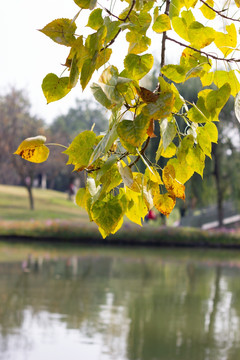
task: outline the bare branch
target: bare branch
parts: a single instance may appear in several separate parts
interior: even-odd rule
[[[166,43],[166,32],[167,31],[163,32],[162,40],[161,57],[161,62],[160,67],[162,68],[164,66],[165,62]],[[168,15],[169,14],[170,0],[166,0],[166,6],[164,14]]]
[[[239,19],[235,19],[227,16],[222,13],[222,11],[219,11],[215,9],[208,4],[203,0],[200,0],[203,4],[213,11],[218,15],[225,19],[232,21],[240,22],[240,20]]]
[[[191,46],[180,42],[174,39],[169,37],[166,34],[166,40],[168,40],[174,42],[183,47],[185,47],[193,50],[201,54],[206,56],[208,58],[210,57],[216,60],[220,61],[224,61],[229,62],[227,63],[233,62],[237,63],[240,62],[240,59],[231,58],[227,59],[228,58],[222,58],[210,53],[208,53],[204,51],[197,49]]]

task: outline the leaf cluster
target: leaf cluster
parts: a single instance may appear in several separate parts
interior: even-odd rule
[[[65,96],[80,82],[82,89],[86,88],[95,71],[105,66],[98,81],[91,85],[93,96],[100,104],[110,112],[109,126],[103,135],[97,136],[92,129],[80,132],[64,152],[69,157],[67,164],[73,164],[75,172],[83,171],[87,174],[86,187],[79,189],[75,202],[87,211],[91,221],[95,221],[103,237],[115,232],[122,226],[124,214],[132,221],[140,225],[150,209],[154,207],[168,217],[175,205],[177,198],[185,199],[185,183],[195,173],[203,176],[206,156],[211,158],[212,143],[217,143],[218,135],[216,124],[222,109],[231,95],[237,96],[236,112],[239,112],[239,92],[238,69],[233,67],[238,61],[232,56],[237,49],[237,32],[235,24],[236,19],[225,15],[224,9],[220,10],[216,0],[166,0],[164,8],[162,1],[132,0],[121,1],[126,7],[118,14],[97,4],[96,0],[74,0],[80,11],[73,19],[57,19],[46,25],[41,31],[55,42],[68,48],[69,52],[64,65],[69,76],[59,77],[51,72],[43,79],[42,88],[48,104]],[[152,69],[155,60],[150,50],[151,40],[150,29],[162,38],[161,65],[157,88],[153,92],[141,86],[141,81]],[[26,139],[20,146],[16,153],[30,161],[45,161],[48,154],[42,138]],[[183,83],[192,77],[198,77],[201,81],[203,88],[198,94],[197,103],[190,103],[182,97],[174,83]],[[120,33],[125,34],[128,50],[121,70],[110,63],[112,52],[112,43],[117,42]],[[164,64],[166,42],[172,42],[177,46],[184,47],[178,64]],[[84,38],[81,26],[77,27],[78,14],[82,11],[88,12],[87,26],[92,30],[91,34]],[[148,159],[145,152],[153,137],[157,137],[159,142],[154,163]],[[229,20],[222,31],[214,27],[213,20],[217,17]],[[158,165],[161,158],[169,159],[163,169]],[[138,161],[142,161],[145,167],[143,173],[138,170]],[[226,65],[226,70],[215,68],[220,61]],[[231,4],[234,13],[240,2],[236,1]],[[180,130],[179,119],[185,124],[184,129]],[[159,132],[155,133],[155,122],[159,123]],[[208,50],[210,45],[214,47],[215,52]],[[215,88],[209,88],[213,83]],[[200,22],[203,17],[206,21]]]

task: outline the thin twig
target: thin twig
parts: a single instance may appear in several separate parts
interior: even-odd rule
[[[161,62],[160,67],[162,68],[164,66],[165,62],[166,43],[166,32],[167,31],[163,32],[162,40],[161,57]],[[166,6],[164,14],[169,15],[170,0],[166,0]]]
[[[150,137],[148,137],[144,146],[140,152],[141,155],[144,155],[144,153],[149,143],[150,139]],[[138,162],[141,157],[139,154],[138,157],[129,165],[129,169],[130,168],[136,164]]]
[[[161,58],[160,69],[165,65],[165,61],[166,45],[166,39],[167,37],[166,32],[167,31],[163,32],[162,39],[161,54]],[[164,14],[169,15],[170,0],[166,0],[166,5]],[[158,83],[156,88],[155,91],[156,92],[160,92],[160,83]],[[161,72],[161,70],[159,75],[162,76]]]
[[[120,21],[125,22],[128,18],[130,21],[129,17],[135,5],[136,1],[137,0],[133,0],[130,8],[126,16],[122,19],[118,17],[112,13],[111,12],[110,10],[106,9],[105,10],[108,14],[116,18]],[[104,47],[100,50],[100,52],[103,51],[114,43],[116,39],[122,30],[123,29],[119,29],[117,33],[111,41]]]
[[[201,54],[206,56],[208,58],[210,57],[216,60],[230,62],[240,62],[240,59],[230,58],[231,59],[223,58],[219,57],[210,53],[205,52],[201,50],[195,48],[191,46],[180,42],[174,39],[169,37],[166,34],[166,40],[168,40],[174,42],[183,47],[185,47],[193,50]]]
[[[227,16],[223,14],[222,15],[222,11],[219,11],[210,6],[210,5],[203,0],[200,0],[202,3],[210,9],[223,18],[227,19],[228,20],[239,22],[240,22],[240,20],[239,19],[235,19]]]

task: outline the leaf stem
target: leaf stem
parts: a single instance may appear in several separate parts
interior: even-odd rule
[[[48,146],[52,145],[53,146],[58,146],[62,147],[66,149],[68,149],[68,147],[61,144],[55,143],[48,143],[44,145]]]

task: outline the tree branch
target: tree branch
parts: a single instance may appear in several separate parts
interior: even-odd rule
[[[236,62],[236,63],[240,62],[240,59],[230,58],[231,59],[223,58],[219,57],[210,53],[205,52],[201,50],[195,48],[191,46],[180,42],[174,39],[169,37],[166,34],[166,40],[168,40],[174,42],[183,47],[185,47],[193,50],[199,53],[204,55],[208,58],[210,57],[216,60],[229,62]]]
[[[161,57],[161,62],[160,66],[161,68],[165,65],[165,61],[166,45],[166,32],[167,31],[163,32],[162,40]],[[170,0],[166,0],[166,6],[164,14],[169,15]]]
[[[161,56],[161,58],[160,69],[165,65],[165,61],[166,45],[166,41],[167,37],[166,32],[167,31],[163,32],[162,39]],[[164,14],[169,15],[170,0],[166,0],[166,5]],[[157,88],[156,86],[155,92],[160,92],[160,85],[158,82]],[[159,76],[162,76],[161,71],[161,69],[160,72]]]
[[[112,16],[116,18],[120,21],[125,22],[128,18],[130,21],[129,17],[135,5],[136,1],[137,0],[133,0],[130,8],[126,16],[122,19],[112,13],[111,12],[111,11],[105,8],[104,8],[107,13]],[[104,50],[113,44],[118,36],[122,30],[123,29],[119,29],[117,33],[111,41],[104,47],[100,50],[100,52]]]
[[[200,0],[203,4],[213,11],[218,15],[225,19],[227,19],[233,21],[240,22],[240,20],[239,19],[235,19],[227,16],[223,14],[222,15],[222,11],[219,11],[215,9],[208,4],[203,0]]]
[[[150,137],[148,137],[144,146],[140,152],[141,155],[143,155],[150,141]],[[129,169],[130,168],[136,164],[139,160],[141,158],[139,154],[136,159],[129,165]]]

